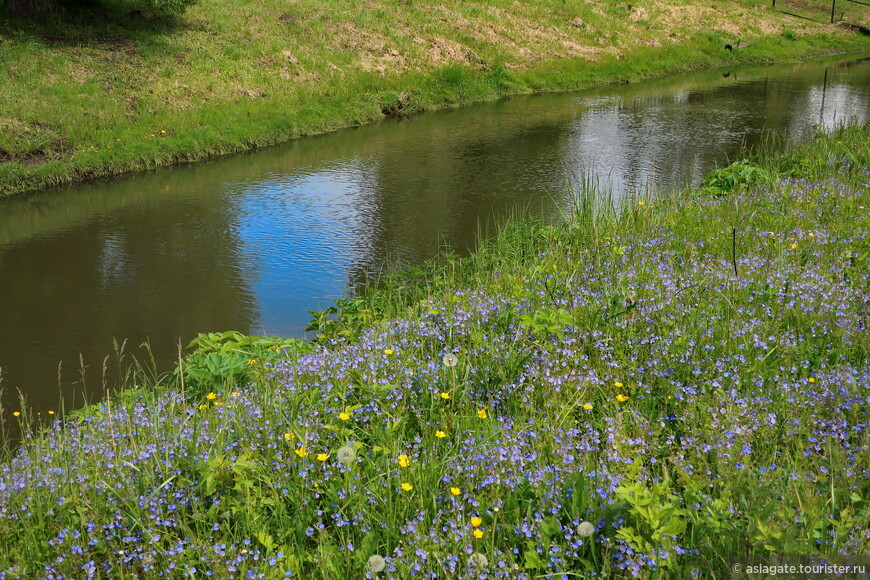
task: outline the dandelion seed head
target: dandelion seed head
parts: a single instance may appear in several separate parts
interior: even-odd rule
[[[471,554],[469,558],[468,563],[469,567],[478,568],[485,568],[488,564],[488,559],[484,554],[477,552]]]
[[[448,353],[443,356],[442,361],[443,365],[447,367],[452,368],[457,366],[459,361],[458,357],[452,353]]]
[[[377,554],[374,554],[368,558],[366,565],[366,569],[371,573],[377,574],[382,571],[386,568],[386,562],[385,558]]]
[[[357,458],[357,453],[352,447],[348,446],[342,446],[337,450],[336,455],[337,460],[342,464],[347,466],[355,462]]]

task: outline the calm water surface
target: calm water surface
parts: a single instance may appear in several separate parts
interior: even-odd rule
[[[829,128],[849,119],[867,123],[870,111],[870,59],[840,58],[798,65],[714,71],[580,93],[518,98],[456,111],[423,115],[296,142],[281,147],[194,166],[159,171],[120,180],[0,201],[0,355],[6,412],[18,407],[18,389],[40,410],[56,409],[62,396],[68,406],[81,404],[83,389],[98,397],[103,359],[113,351],[113,340],[127,341],[134,351],[147,338],[161,367],[170,367],[180,340],[184,345],[199,332],[234,329],[249,333],[301,336],[313,310],[326,308],[353,286],[392,265],[425,261],[447,245],[462,254],[474,247],[479,224],[495,223],[518,206],[551,216],[571,206],[568,191],[590,173],[622,196],[654,184],[669,188],[697,182],[709,171],[738,157],[742,144],[756,145],[765,129],[780,130],[797,139],[817,123]]]

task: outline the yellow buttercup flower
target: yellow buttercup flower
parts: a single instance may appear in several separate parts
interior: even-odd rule
[[[349,413],[345,412],[341,412],[339,415],[340,420],[345,421],[349,420],[351,417],[351,415]]]
[[[613,384],[618,388],[620,388],[624,386],[622,382],[617,381]]]
[[[485,409],[481,409],[477,410],[477,417],[481,419],[483,419],[487,418],[487,413]]]
[[[307,456],[308,453],[304,446],[298,448],[294,451],[299,457],[303,457]]]
[[[209,400],[213,400],[217,398],[217,394],[213,392],[209,392],[206,396],[207,399]]]
[[[320,453],[317,455],[317,459],[322,462],[325,462],[329,457],[330,456],[326,453]]]
[[[283,436],[285,440],[289,441],[293,439],[294,438],[294,434],[289,432],[283,434]]]
[[[401,488],[405,491],[410,491],[413,489],[413,485],[407,482],[405,482],[401,484]]]
[[[20,416],[20,412],[16,411],[14,413],[13,411],[13,416],[18,417]]]
[[[814,377],[810,377],[807,379],[809,383],[813,383],[815,382],[815,378]]]
[[[793,249],[797,248],[798,246],[798,244],[797,243],[793,243],[789,246]]]
[[[627,396],[622,394],[618,394],[616,398],[619,402],[624,402],[628,400],[630,398]]]
[[[206,404],[201,404],[197,407],[201,410],[204,410],[208,408],[208,405]]]
[[[459,496],[461,493],[461,489],[458,487],[451,487],[450,490],[451,494],[455,496]]]
[[[479,527],[482,523],[482,518],[478,517],[479,516],[475,516],[471,518],[471,523],[473,527]]]
[[[389,349],[384,349],[384,354],[390,355],[394,353],[395,351],[392,349],[391,349],[387,348]]]
[[[588,411],[593,409],[593,405],[590,403],[585,403],[583,406],[584,409]]]
[[[410,458],[406,455],[403,454],[398,456],[398,462],[400,466],[400,467],[405,468],[409,466],[411,462]]]
[[[236,397],[240,396],[241,393],[238,391],[233,391],[232,393],[231,391],[231,396]]]
[[[473,532],[473,534],[476,539],[480,539],[484,536],[484,532],[483,531],[479,529],[475,529]]]
[[[451,399],[450,398],[450,394],[446,392],[441,392],[440,395],[441,398],[445,400]]]
[[[446,437],[446,433],[444,431],[440,430],[436,430],[435,435],[438,438],[444,438]]]
[[[248,365],[254,365],[258,363],[258,360],[256,359],[249,359],[247,362]]]

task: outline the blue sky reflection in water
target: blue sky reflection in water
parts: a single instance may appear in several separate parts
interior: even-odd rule
[[[234,186],[229,190],[239,207],[237,232],[242,244],[242,260],[251,266],[252,273],[251,282],[259,316],[252,331],[274,335],[297,336],[312,317],[292,305],[306,301],[311,309],[325,309],[345,293],[346,273],[352,264],[360,261],[365,253],[364,215],[358,193],[366,190],[366,172],[360,162],[348,162],[311,170],[303,169],[292,175],[268,175],[263,179]]]
[[[461,110],[419,116],[305,140],[250,154],[0,202],[0,356],[6,405],[18,406],[14,389],[21,388],[34,406],[46,409],[58,407],[57,363],[61,361],[66,403],[80,405],[79,353],[86,364],[89,390],[99,395],[103,358],[112,352],[112,339],[125,340],[134,350],[147,337],[162,368],[171,366],[179,341],[185,345],[197,332],[232,330],[300,337],[312,310],[326,308],[351,285],[357,285],[395,264],[420,263],[448,244],[461,254],[474,247],[479,224],[493,224],[518,207],[553,215],[570,204],[568,190],[591,172],[617,195],[655,183],[667,187],[698,182],[707,172],[739,157],[741,144],[757,145],[765,128],[801,135],[821,121],[828,127],[852,117],[866,123],[870,109],[870,61],[841,58],[812,63],[766,68],[718,70],[574,94],[523,97]]]

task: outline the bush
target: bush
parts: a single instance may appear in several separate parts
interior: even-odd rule
[[[701,183],[701,190],[715,196],[725,195],[738,188],[745,188],[770,183],[771,177],[769,172],[748,160],[740,160],[724,168],[711,172]]]

